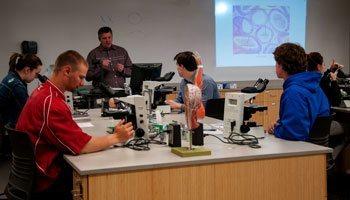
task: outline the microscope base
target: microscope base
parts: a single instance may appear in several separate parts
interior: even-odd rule
[[[265,135],[264,128],[261,126],[257,126],[259,127],[250,127],[250,131],[247,133],[254,136],[259,139],[261,139],[265,137]]]

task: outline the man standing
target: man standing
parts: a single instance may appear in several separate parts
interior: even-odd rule
[[[65,103],[64,91],[74,91],[78,87],[83,85],[88,68],[87,64],[83,57],[77,52],[71,50],[63,53],[57,58],[53,74],[51,78],[37,88],[32,94],[23,109],[17,123],[16,129],[28,134],[34,148],[35,162],[37,169],[34,186],[34,190],[33,199],[71,199],[70,193],[72,181],[72,174],[63,159],[63,154],[68,154],[77,155],[83,153],[95,152],[109,147],[114,144],[127,141],[134,133],[131,123],[123,124],[123,121],[116,125],[114,133],[109,135],[104,134],[98,137],[93,137],[83,132],[73,119],[69,106]]]
[[[103,27],[98,30],[98,38],[100,42],[100,45],[91,51],[88,55],[87,60],[89,65],[89,69],[87,73],[86,80],[88,81],[92,81],[93,86],[97,87],[100,82],[105,83],[111,87],[124,88],[125,78],[131,75],[131,69],[132,63],[129,56],[127,51],[123,48],[119,46],[112,44],[113,39],[113,35],[112,31],[110,27]]]
[[[330,108],[327,98],[323,92],[319,85],[321,77],[321,74],[317,72],[306,72],[306,54],[304,49],[299,45],[291,43],[284,43],[277,47],[273,53],[276,63],[276,73],[278,78],[282,78],[284,80],[283,91],[280,102],[279,120],[269,128],[268,132],[275,135],[276,137],[289,140],[296,140],[305,141],[309,139],[309,133],[317,117],[326,116],[330,116]]]

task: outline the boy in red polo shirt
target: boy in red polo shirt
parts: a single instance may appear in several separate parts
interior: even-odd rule
[[[17,123],[16,129],[28,133],[34,147],[35,161],[37,172],[33,194],[35,198],[48,198],[44,196],[50,196],[50,199],[71,199],[70,191],[71,189],[71,180],[72,175],[66,169],[62,154],[70,154],[75,155],[97,151],[104,149],[114,144],[127,141],[133,134],[133,128],[131,123],[125,123],[121,122],[116,125],[114,134],[97,137],[93,137],[83,132],[72,118],[71,112],[65,101],[64,92],[73,90],[83,85],[88,68],[87,64],[83,57],[77,52],[71,50],[63,53],[57,58],[53,75],[47,82],[41,85],[33,92],[22,111]]]

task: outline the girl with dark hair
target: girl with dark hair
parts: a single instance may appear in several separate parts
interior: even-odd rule
[[[42,67],[42,63],[40,59],[34,54],[28,54],[24,55],[15,53],[10,57],[9,66],[9,71],[7,75],[0,84],[0,127],[1,127],[8,123],[11,123],[11,125],[15,125],[17,121],[19,115],[28,98],[27,84],[33,81],[37,76],[40,72]]]
[[[341,101],[341,94],[340,89],[337,82],[337,74],[336,70],[333,70],[334,63],[327,71],[324,64],[322,55],[318,52],[312,52],[307,55],[307,70],[310,71],[318,71],[323,74],[323,75],[320,82],[320,86],[327,97],[331,106],[339,106]]]

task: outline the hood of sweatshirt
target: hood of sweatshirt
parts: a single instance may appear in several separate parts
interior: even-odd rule
[[[288,77],[285,81],[283,85],[283,89],[285,90],[291,86],[294,85],[298,85],[296,86],[302,87],[306,89],[312,93],[315,93],[317,88],[319,87],[319,85],[321,78],[322,74],[318,72],[314,71],[310,72],[303,72],[292,75]]]

